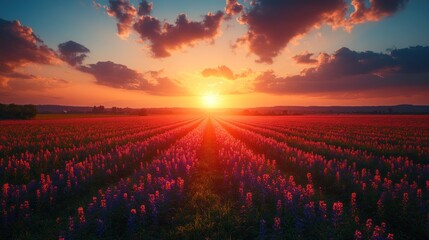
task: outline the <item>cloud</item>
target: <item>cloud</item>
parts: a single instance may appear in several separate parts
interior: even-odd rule
[[[140,90],[153,95],[182,95],[186,94],[186,91],[172,80],[166,77],[162,77],[160,71],[150,71],[146,73],[140,73],[123,65],[108,61],[103,62],[98,62],[95,64],[89,64],[85,66],[81,66],[78,68],[80,71],[88,73],[94,76],[97,84],[117,88],[131,90]]]
[[[250,5],[249,9],[240,17],[239,22],[249,25],[247,34],[238,40],[238,44],[247,44],[250,51],[260,57],[256,62],[272,63],[272,59],[277,56],[286,45],[295,37],[307,32],[315,26],[324,22],[329,22],[332,24],[339,24],[344,18],[347,7],[344,0],[319,1],[312,3],[308,0],[304,1],[284,0],[255,0],[253,5]]]
[[[133,5],[131,4],[129,0],[109,0],[109,5],[107,8],[107,13],[111,16],[112,16],[116,17],[118,21],[117,26],[118,34],[121,38],[125,38],[129,36],[131,26],[132,26],[134,19],[137,15],[137,11]]]
[[[377,95],[381,96],[388,95],[411,95],[429,90],[429,50],[429,46],[418,46],[392,50],[388,53],[376,53],[371,51],[361,52],[353,51],[347,48],[341,48],[331,55],[323,54],[323,60],[315,67],[305,69],[298,75],[283,77],[278,77],[271,71],[267,71],[256,78],[254,83],[255,91],[276,94],[347,94],[356,93]]]
[[[234,15],[239,14],[242,12],[244,7],[236,0],[226,0],[226,2],[225,11],[226,15],[230,16]]]
[[[202,71],[201,74],[204,77],[221,77],[230,80],[235,80],[239,78],[244,78],[251,74],[251,70],[243,71],[242,73],[238,74],[234,74],[234,73],[231,69],[224,65],[222,65],[215,68],[207,68]]]
[[[116,17],[118,21],[117,25],[118,31],[118,35],[122,38],[127,38],[133,28],[139,35],[142,40],[150,42],[150,47],[153,57],[162,58],[170,56],[172,50],[180,49],[185,46],[190,46],[198,41],[205,40],[212,40],[220,31],[221,22],[224,15],[220,10],[216,14],[210,13],[203,16],[203,20],[200,22],[188,20],[186,14],[182,14],[178,15],[175,24],[168,23],[150,15],[154,5],[144,0],[140,3],[137,11],[133,4],[128,0],[109,0],[109,6],[106,7],[108,15]],[[96,4],[98,7],[100,4]]]
[[[236,77],[232,71],[231,69],[224,65],[220,66],[216,67],[218,68],[207,68],[205,69],[201,72],[202,76],[207,77],[213,76],[216,77],[223,77],[230,80],[235,80],[236,78]]]
[[[223,13],[219,11],[215,14],[211,13],[206,14],[202,22],[189,21],[185,14],[181,14],[178,16],[174,25],[164,22],[162,22],[156,18],[151,16],[143,16],[134,24],[134,28],[139,34],[142,40],[151,42],[151,50],[154,57],[161,58],[170,56],[170,51],[175,50],[187,45],[191,45],[195,42],[201,40],[212,40],[219,32],[222,19]]]
[[[82,45],[73,41],[67,41],[69,42],[62,43],[58,45],[58,47],[60,54],[61,59],[62,59],[68,63],[73,66],[77,65],[81,65],[83,61],[87,56],[85,53],[89,53],[90,51],[89,49]]]
[[[278,56],[291,40],[306,33],[312,29],[323,24],[328,24],[334,28],[343,27],[349,30],[356,24],[371,21],[376,21],[386,16],[389,16],[403,8],[408,1],[404,0],[370,0],[370,7],[366,8],[364,4],[365,0],[353,0],[353,5],[349,4],[346,0],[331,0],[327,1],[305,0],[300,1],[292,0],[253,0],[246,9],[242,11],[242,15],[237,21],[248,26],[248,30],[246,34],[237,40],[235,46],[239,46],[243,45],[247,46],[250,52],[258,56],[257,62],[266,63],[272,63],[273,59]],[[350,9],[354,7],[354,12]]]
[[[21,25],[20,21],[9,21],[0,19],[0,88],[1,92],[34,91],[39,91],[66,86],[68,82],[62,79],[38,76],[17,71],[17,69],[28,64],[53,64],[59,61],[57,54],[53,50],[46,46],[40,38],[36,36],[32,29],[26,26]]]
[[[51,89],[65,87],[70,83],[64,79],[54,78],[48,77],[38,76],[31,74],[20,73],[14,72],[15,73],[10,73],[4,76],[5,77],[0,76],[0,90],[5,91],[44,91],[48,89]]]
[[[317,59],[313,59],[312,56],[315,54],[311,53],[305,52],[294,56],[293,58],[297,63],[302,64],[314,64],[318,62],[318,60]]]
[[[146,15],[150,15],[153,7],[153,4],[152,3],[148,3],[148,2],[144,0],[139,4],[139,8],[138,15],[141,16]]]
[[[0,74],[4,74],[13,73],[17,68],[30,63],[43,64],[52,64],[58,60],[55,52],[44,44],[43,41],[34,34],[31,28],[24,26],[18,21],[9,21],[0,19],[0,70]]]
[[[350,22],[353,24],[357,24],[366,22],[371,21],[377,21],[384,17],[387,17],[404,8],[409,1],[410,0],[370,0],[369,8],[366,5],[365,0],[352,0],[351,3],[355,10],[350,16]]]

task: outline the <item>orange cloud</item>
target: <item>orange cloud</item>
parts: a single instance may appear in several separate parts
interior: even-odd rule
[[[367,8],[364,0],[352,0],[351,3],[355,10],[350,16],[350,24],[357,24],[366,22],[371,21],[377,21],[384,17],[389,16],[400,10],[404,8],[406,4],[410,0],[370,0],[370,4]]]
[[[109,0],[109,5],[107,9],[107,13],[111,16],[112,16],[116,17],[118,21],[117,25],[118,35],[123,38],[128,37],[133,22],[135,17],[137,16],[137,11],[133,5],[131,4],[129,0]]]
[[[224,65],[222,65],[215,68],[207,68],[202,71],[201,74],[204,77],[221,77],[225,78],[229,80],[235,80],[238,78],[244,78],[248,76],[251,72],[250,70],[242,72],[243,73],[238,74],[234,74],[234,73],[231,69]]]
[[[0,19],[0,62],[0,74],[14,73],[15,69],[29,63],[44,64],[51,64],[58,61],[58,58],[55,52],[44,44],[42,40],[35,35],[31,28],[24,26],[18,21],[9,21]]]

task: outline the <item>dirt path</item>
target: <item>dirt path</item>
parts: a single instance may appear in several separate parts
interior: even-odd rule
[[[224,193],[223,172],[222,166],[217,159],[217,148],[212,119],[209,119],[204,135],[203,145],[199,152],[199,162],[197,167],[191,177],[190,184],[185,206],[177,211],[177,226],[172,234],[175,238],[184,239],[229,239],[234,238],[234,228],[239,224],[233,216],[237,216],[235,208],[232,203]]]

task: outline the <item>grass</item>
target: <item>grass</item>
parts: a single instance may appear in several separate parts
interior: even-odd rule
[[[223,182],[223,172],[222,167],[217,158],[217,151],[213,126],[210,119],[204,133],[203,145],[198,154],[199,161],[197,167],[191,176],[189,190],[183,206],[178,208],[175,214],[176,223],[171,231],[167,232],[165,238],[172,239],[235,239],[239,238],[240,231],[237,231],[241,221],[240,216],[233,200],[223,194],[227,191]]]

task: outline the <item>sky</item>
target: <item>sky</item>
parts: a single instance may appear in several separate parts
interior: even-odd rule
[[[429,1],[425,0],[228,0],[155,0],[151,1],[131,0],[78,0],[72,1],[32,0],[0,0],[0,103],[47,104],[82,106],[102,105],[109,107],[251,107],[286,105],[307,106],[343,106],[412,104],[429,105]]]

